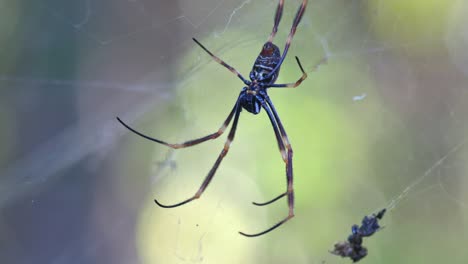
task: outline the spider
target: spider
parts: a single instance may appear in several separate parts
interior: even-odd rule
[[[237,70],[226,63],[211,52],[196,39],[192,38],[194,42],[210,55],[212,59],[226,68],[234,74],[246,85],[241,91],[230,113],[218,131],[203,137],[181,143],[172,144],[143,134],[135,130],[125,123],[118,117],[116,118],[121,124],[134,133],[144,138],[175,149],[190,147],[209,140],[215,139],[222,135],[234,117],[234,120],[223,149],[214,164],[196,193],[191,197],[181,202],[171,205],[167,205],[161,204],[158,200],[154,200],[157,205],[164,208],[172,208],[180,206],[199,198],[205,190],[213,178],[221,162],[228,152],[231,144],[234,138],[240,114],[243,108],[254,115],[259,113],[263,107],[271,122],[276,138],[281,155],[286,165],[287,189],[286,191],[268,202],[260,203],[253,202],[254,205],[261,206],[270,204],[287,195],[289,211],[287,216],[282,220],[276,224],[262,232],[251,234],[239,232],[242,235],[249,237],[259,236],[267,233],[275,229],[294,217],[294,200],[293,177],[293,168],[292,164],[293,150],[287,136],[286,132],[274,106],[267,93],[267,88],[294,88],[300,85],[306,79],[307,75],[302,66],[297,56],[296,61],[303,75],[295,83],[279,84],[274,84],[279,74],[280,67],[286,56],[297,27],[306,9],[307,0],[303,0],[296,14],[282,54],[277,46],[272,42],[277,32],[282,15],[283,10],[284,0],[280,0],[278,4],[274,18],[274,25],[268,40],[263,46],[261,51],[254,64],[249,76],[250,81],[243,77]],[[323,59],[314,67],[317,67],[325,61]]]

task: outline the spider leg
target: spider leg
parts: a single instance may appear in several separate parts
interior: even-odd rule
[[[279,2],[275,13],[274,24],[272,31],[268,40],[268,42],[272,42],[278,30],[278,26],[280,22],[282,15],[283,10],[284,0],[280,0]]]
[[[301,20],[306,8],[307,2],[307,0],[303,0],[301,5],[298,10],[294,19],[292,27],[288,36],[282,56],[275,68],[267,75],[261,79],[264,80],[270,78],[273,74],[277,72],[285,58],[289,49],[290,45],[296,31],[298,25]]]
[[[287,189],[286,194],[279,196],[271,201],[269,201],[273,202],[282,197],[287,195],[288,199],[288,206],[289,210],[288,212],[288,216],[279,222],[268,229],[259,233],[253,234],[249,234],[242,232],[238,232],[242,235],[249,237],[254,237],[262,235],[267,233],[277,228],[289,220],[294,217],[294,200],[293,177],[293,172],[292,161],[293,151],[290,144],[283,126],[275,109],[269,97],[266,97],[267,104],[262,105],[264,109],[268,112],[272,112],[275,118],[276,122],[281,134],[281,136],[287,150],[286,170],[287,185]]]
[[[294,88],[298,86],[307,78],[307,74],[304,70],[302,66],[298,57],[297,56],[295,57],[298,64],[303,75],[302,74],[301,78],[294,83],[282,84],[275,84],[269,85],[269,87],[273,87],[277,88],[284,87],[290,88]]]
[[[265,104],[264,100],[260,98],[262,103],[263,108],[265,109],[268,115],[275,133],[275,134],[280,152],[285,163],[287,163],[287,159],[288,159],[286,151],[283,140],[276,121],[274,116],[270,110]],[[261,206],[267,205],[274,202],[288,194],[287,193],[286,191],[285,193],[281,194],[275,198],[267,202],[262,203],[252,202],[254,205]]]
[[[287,195],[287,192],[286,192],[284,193],[283,193],[271,200],[267,202],[262,203],[252,202],[254,205],[260,206],[264,206],[272,203],[278,200]]]
[[[119,122],[128,129],[134,133],[144,138],[164,145],[174,149],[184,148],[193,146],[204,142],[208,140],[215,139],[222,135],[232,119],[238,104],[236,101],[236,105],[233,108],[228,116],[220,128],[215,132],[206,136],[197,139],[191,140],[181,143],[177,143],[173,144],[165,142],[155,138],[145,135],[129,126],[118,117],[116,117]]]
[[[246,80],[235,68],[229,65],[222,60],[211,52],[198,41],[197,39],[193,38],[192,38],[201,48],[209,54],[212,58],[213,59],[220,64],[236,75],[237,75],[238,78],[242,80],[244,84],[249,85],[250,83],[250,81]]]
[[[172,205],[164,205],[160,203],[155,199],[155,203],[161,207],[166,208],[172,208],[177,207],[192,201],[199,198],[205,190],[213,178],[221,162],[228,152],[230,145],[234,139],[235,134],[240,114],[242,108],[240,105],[238,100],[235,107],[235,115],[233,123],[223,149],[219,155],[215,163],[205,178],[199,189],[195,194],[195,195],[179,203]]]

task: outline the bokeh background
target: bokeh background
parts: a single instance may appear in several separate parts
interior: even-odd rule
[[[468,148],[465,144],[468,127],[468,2],[461,0],[383,0],[371,1],[311,0],[281,70],[279,83],[295,81],[301,75],[293,56],[299,56],[310,77],[297,89],[271,89],[269,93],[284,124],[294,149],[294,168],[296,199],[296,218],[264,237],[249,239],[238,235],[238,231],[257,232],[270,226],[288,214],[285,200],[266,207],[254,207],[251,202],[268,200],[285,190],[285,170],[270,123],[264,112],[255,116],[243,111],[235,140],[213,181],[200,200],[176,209],[162,209],[153,204],[154,197],[165,203],[173,203],[189,197],[196,191],[221,150],[225,137],[188,149],[173,151],[135,136],[115,121],[117,115],[139,130],[169,142],[179,142],[216,131],[231,109],[242,85],[236,77],[215,62],[190,39],[195,36],[208,48],[247,76],[256,57],[271,30],[277,0],[192,0],[164,1],[134,0],[36,1],[0,0],[0,263],[351,263],[329,253],[335,242],[345,240],[353,224],[359,223],[363,217],[386,207],[390,210],[382,221],[384,229],[364,242],[370,253],[361,263],[467,263],[468,225]],[[275,42],[282,49],[300,0],[288,0]],[[315,70],[314,65],[325,56],[329,62]]]

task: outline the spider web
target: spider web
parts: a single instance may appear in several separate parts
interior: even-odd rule
[[[460,0],[441,4],[436,1],[376,1],[310,0],[281,71],[279,83],[291,82],[299,78],[300,72],[293,57],[298,56],[308,72],[308,79],[297,89],[272,89],[270,93],[294,147],[296,217],[278,230],[263,238],[248,240],[238,236],[237,231],[259,231],[272,225],[287,213],[284,201],[266,208],[255,208],[249,202],[269,199],[284,189],[284,169],[269,121],[264,113],[255,116],[242,113],[235,141],[212,183],[200,200],[181,209],[164,210],[153,205],[154,196],[168,203],[186,198],[195,192],[222,147],[225,134],[214,142],[174,152],[131,135],[115,121],[117,115],[139,130],[172,143],[214,132],[225,118],[242,86],[238,79],[213,61],[190,38],[195,37],[209,49],[246,76],[262,45],[270,33],[277,1],[207,0],[198,1],[90,0],[74,2],[53,0],[27,1],[3,0],[0,4],[0,38],[2,59],[0,70],[0,119],[3,125],[0,134],[0,234],[0,257],[10,263],[282,263],[348,263],[327,253],[335,241],[346,238],[352,225],[366,215],[386,207],[389,211],[382,221],[386,228],[368,240],[369,263],[439,263],[447,259],[454,263],[465,263],[468,256],[462,248],[468,241],[468,206],[466,172],[468,95],[466,86],[468,73],[466,4]],[[287,0],[275,43],[282,49],[300,1]],[[316,69],[314,65],[325,57],[328,63]]]

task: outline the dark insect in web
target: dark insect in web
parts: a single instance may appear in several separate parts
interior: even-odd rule
[[[364,237],[369,237],[382,228],[379,224],[378,221],[382,219],[387,209],[384,208],[376,214],[369,216],[365,216],[362,221],[361,226],[355,225],[351,227],[352,232],[350,236],[348,236],[347,241],[339,242],[334,245],[334,250],[329,253],[343,257],[348,257],[354,261],[352,262],[357,262],[366,256],[368,252],[366,247],[362,246]]]
[[[294,200],[293,177],[293,168],[292,163],[293,151],[285,130],[274,106],[267,93],[267,88],[293,88],[298,87],[307,76],[297,56],[296,61],[303,75],[295,83],[279,84],[274,84],[279,74],[280,68],[286,56],[297,27],[306,9],[307,0],[303,0],[296,14],[282,54],[277,46],[272,42],[277,32],[282,15],[283,10],[284,0],[280,0],[277,7],[274,19],[274,26],[268,40],[263,46],[261,51],[254,64],[249,76],[250,80],[245,79],[237,70],[226,63],[211,52],[197,40],[194,37],[193,40],[217,62],[226,68],[234,74],[246,85],[241,91],[232,110],[218,131],[203,137],[181,143],[172,144],[143,134],[135,130],[125,123],[117,116],[117,120],[124,126],[139,136],[175,149],[190,147],[212,139],[216,139],[223,134],[233,118],[234,120],[223,149],[197,192],[191,197],[179,203],[171,205],[165,205],[156,200],[155,203],[164,208],[171,208],[180,206],[199,198],[205,190],[213,178],[221,162],[226,155],[234,138],[240,114],[243,108],[253,114],[258,114],[262,108],[266,111],[274,131],[279,149],[286,166],[287,186],[287,190],[275,198],[267,202],[261,203],[252,202],[254,205],[261,206],[270,204],[278,200],[283,197],[287,196],[289,211],[287,216],[276,224],[262,232],[251,234],[239,232],[242,235],[249,237],[259,236],[269,232],[275,229],[294,217]],[[325,62],[323,58],[314,68]]]

